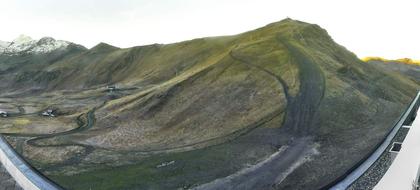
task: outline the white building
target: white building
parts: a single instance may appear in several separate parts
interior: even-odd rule
[[[55,117],[54,112],[54,110],[50,109],[47,110],[43,112],[42,113],[43,116]]]
[[[7,117],[8,115],[9,114],[5,111],[1,111],[0,109],[0,116],[3,117]]]
[[[108,85],[107,88],[108,92],[112,92],[116,90],[118,88],[114,85]]]

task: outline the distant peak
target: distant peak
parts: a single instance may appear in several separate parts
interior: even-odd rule
[[[56,40],[54,38],[50,37],[45,37],[41,38],[38,42],[39,44],[54,43]]]
[[[94,47],[111,47],[118,48],[116,47],[111,45],[104,42],[101,42]]]
[[[25,35],[21,35],[15,39],[11,42],[6,42],[0,43],[0,53],[2,54],[15,55],[23,53],[32,54],[49,53],[53,51],[67,48],[68,46],[72,44],[71,42],[60,40],[55,40],[54,38],[50,37],[44,37],[38,40],[37,40]]]
[[[89,50],[93,51],[97,51],[95,52],[102,51],[110,51],[118,49],[121,49],[119,48],[106,43],[102,42],[98,44]]]
[[[18,44],[26,43],[34,40],[29,36],[27,36],[22,34],[20,35],[12,41],[13,43]]]

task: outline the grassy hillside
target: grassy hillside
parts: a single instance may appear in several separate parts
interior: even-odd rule
[[[418,84],[420,84],[420,64],[416,64],[418,63],[409,59],[390,60],[375,58],[371,58],[373,59],[364,59],[365,62],[374,66],[378,67],[394,74],[395,75],[403,75],[399,77],[407,77],[409,78]]]
[[[404,64],[418,66],[420,66],[420,62],[419,60],[415,60],[408,58],[404,58],[393,60],[386,59],[379,57],[366,57],[361,59],[366,62],[373,61],[390,62],[394,62]]]
[[[157,44],[123,49],[102,43],[89,50],[78,48],[53,59],[53,53],[38,61],[34,58],[0,58],[1,77],[8,78],[3,94],[6,104],[33,105],[39,110],[53,105],[63,113],[57,119],[69,128],[68,132],[48,132],[49,136],[33,137],[8,129],[16,137],[9,137],[10,142],[38,168],[50,177],[69,189],[245,189],[318,189],[337,178],[369,153],[383,138],[400,116],[419,88],[419,84],[410,79],[361,61],[355,55],[333,41],[324,29],[312,24],[288,19],[251,31],[232,36],[204,38],[172,44]],[[116,85],[118,89],[113,92],[107,92],[106,85]],[[30,92],[22,91],[23,87],[35,87],[39,90]],[[4,120],[4,125],[15,126],[8,120]],[[11,65],[23,65],[12,69]],[[76,122],[80,127],[71,127]],[[51,159],[51,154],[58,155]]]

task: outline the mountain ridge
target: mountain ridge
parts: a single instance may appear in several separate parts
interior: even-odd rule
[[[13,55],[25,53],[30,54],[41,54],[50,53],[54,51],[67,48],[70,45],[76,45],[84,48],[83,46],[66,41],[60,40],[55,40],[54,38],[50,37],[44,37],[38,40],[32,39],[31,37],[24,35],[20,35],[20,36],[13,40],[12,42],[0,41],[0,54],[9,55]]]
[[[420,83],[420,61],[418,61],[408,58],[403,58],[394,60],[390,60],[378,57],[369,57],[362,60],[367,63],[388,71],[393,72],[397,74],[402,75],[408,78],[409,78],[417,83]]]
[[[416,60],[409,58],[392,59],[388,59],[380,57],[365,57],[360,60],[362,60],[366,62],[373,61],[379,61],[387,63],[388,62],[393,62],[405,64],[411,65],[415,65],[420,66],[420,60]]]

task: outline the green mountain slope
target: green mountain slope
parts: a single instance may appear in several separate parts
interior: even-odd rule
[[[397,73],[406,77],[408,77],[415,81],[415,82],[420,83],[420,65],[412,64],[408,64],[403,62],[395,61],[388,61],[376,60],[372,59],[372,60],[367,61],[367,63],[373,65],[382,69],[396,73]]]
[[[33,139],[28,141],[27,137],[8,137],[12,144],[21,146],[22,153],[38,168],[48,176],[69,189],[168,189],[187,188],[208,189],[318,189],[336,179],[369,153],[384,137],[398,119],[419,88],[419,84],[409,79],[361,61],[355,55],[333,41],[324,29],[312,24],[288,19],[251,31],[233,36],[205,38],[165,45],[158,44],[122,49],[102,43],[89,50],[81,48],[71,49],[59,56],[52,54],[42,56],[39,61],[32,57],[0,57],[1,78],[8,80],[4,85],[2,95],[15,101],[33,105],[43,104],[39,109],[54,105],[63,113],[57,119],[71,131]],[[23,136],[31,131],[6,129],[17,136]],[[116,92],[107,92],[106,85],[117,85]],[[81,128],[73,128],[76,122]],[[36,91],[25,90],[36,87]],[[46,119],[37,122],[51,122]],[[58,156],[51,159],[52,153]]]

